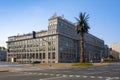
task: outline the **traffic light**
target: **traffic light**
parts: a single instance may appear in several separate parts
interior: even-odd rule
[[[37,32],[33,31],[33,38],[36,38],[36,33]]]

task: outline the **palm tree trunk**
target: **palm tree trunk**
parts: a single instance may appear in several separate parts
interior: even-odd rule
[[[84,35],[85,34],[81,33],[80,38],[80,62],[83,63],[84,61]]]

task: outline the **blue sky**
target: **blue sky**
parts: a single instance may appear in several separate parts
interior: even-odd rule
[[[74,23],[76,21],[74,17],[78,17],[80,12],[85,12],[90,15],[89,24],[91,28],[89,31],[89,33],[90,33],[105,41],[105,43],[109,45],[113,43],[120,43],[120,36],[119,38],[120,32],[120,0],[0,0],[0,46],[6,46],[7,37],[19,34],[25,34],[34,31],[46,30],[48,25],[48,19],[56,12],[58,16],[64,15],[65,18]]]

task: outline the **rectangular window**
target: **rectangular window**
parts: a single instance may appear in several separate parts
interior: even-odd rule
[[[55,59],[55,52],[53,52],[52,55],[52,59]]]
[[[48,53],[48,59],[50,59],[50,53]]]
[[[45,53],[43,53],[43,59],[45,59]]]
[[[55,41],[52,41],[52,45],[55,45]]]
[[[53,36],[53,40],[56,39],[56,36]]]
[[[39,55],[39,59],[43,59],[40,57],[42,57],[40,52]]]
[[[55,50],[55,46],[54,47],[53,45],[52,50]]]
[[[36,53],[36,59],[38,59],[38,53]]]

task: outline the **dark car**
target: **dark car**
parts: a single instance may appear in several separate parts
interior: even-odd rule
[[[39,61],[34,61],[33,64],[39,64],[41,62]]]

